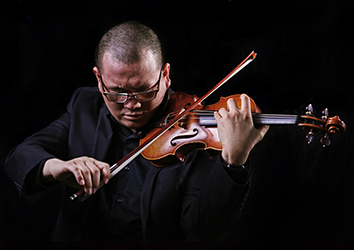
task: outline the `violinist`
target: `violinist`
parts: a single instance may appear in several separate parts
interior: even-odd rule
[[[7,159],[5,170],[20,192],[31,194],[48,190],[60,183],[65,183],[65,195],[52,237],[52,241],[175,241],[196,240],[200,241],[222,240],[227,232],[237,221],[250,184],[251,167],[247,160],[251,150],[263,138],[269,126],[254,127],[251,116],[249,96],[241,95],[242,108],[238,109],[233,99],[228,100],[226,108],[221,108],[215,115],[219,137],[222,144],[222,150],[219,156],[210,158],[208,152],[201,150],[190,152],[182,162],[176,162],[164,167],[157,167],[140,154],[120,172],[110,179],[110,166],[139,146],[139,140],[149,129],[149,124],[164,115],[164,108],[171,92],[170,64],[164,62],[160,41],[154,31],[148,27],[135,21],[128,21],[113,27],[103,36],[98,45],[96,53],[96,65],[93,69],[99,87],[84,87],[77,89],[67,107],[67,112],[44,129],[36,133],[12,150]],[[67,198],[81,188],[91,197],[84,201],[71,201]],[[99,189],[99,185],[102,180],[105,185]]]

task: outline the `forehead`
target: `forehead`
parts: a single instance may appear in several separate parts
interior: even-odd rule
[[[100,70],[102,73],[108,70],[112,70],[112,67],[130,67],[130,66],[137,68],[138,66],[146,68],[146,70],[154,70],[155,67],[158,71],[161,66],[158,62],[157,58],[153,53],[151,50],[147,49],[140,51],[139,55],[135,54],[131,56],[135,57],[135,58],[132,63],[127,64],[125,61],[120,61],[113,51],[107,51],[103,54],[101,63],[100,68]]]
[[[157,67],[155,59],[153,55],[150,51],[146,51],[140,58],[137,62],[129,65],[123,63],[116,60],[112,54],[107,51],[103,56],[101,72],[104,82],[107,87],[115,88],[128,89],[126,90],[143,89],[149,86],[157,80],[157,75],[160,69]]]

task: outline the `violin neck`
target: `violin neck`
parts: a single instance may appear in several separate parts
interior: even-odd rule
[[[275,114],[268,114],[252,113],[252,115],[253,121],[255,125],[295,125],[299,123],[299,117],[296,115]],[[213,116],[209,115],[201,115],[200,118],[200,125],[203,126],[216,126],[217,124]]]
[[[253,113],[252,116],[254,124],[267,125],[295,125],[299,123],[299,117],[296,115],[275,114],[263,114]]]

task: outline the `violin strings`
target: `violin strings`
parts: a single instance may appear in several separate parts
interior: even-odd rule
[[[253,122],[256,124],[270,124],[268,125],[277,124],[297,124],[298,117],[297,115],[277,114],[268,114],[252,113]],[[196,120],[200,120],[204,118],[202,117],[208,117],[207,121],[213,121],[217,122],[213,118],[215,110],[192,110],[189,114],[180,120],[181,121],[192,120],[190,121]],[[174,115],[170,115],[169,119],[165,120],[166,123],[173,119]],[[190,117],[192,116],[197,116],[195,117]]]

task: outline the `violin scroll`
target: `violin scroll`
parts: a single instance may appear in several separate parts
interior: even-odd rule
[[[340,120],[339,116],[329,117],[326,123],[326,127],[327,131],[331,134],[341,134],[345,132],[346,130],[346,124],[342,121]]]
[[[313,115],[313,108],[311,104],[306,107],[306,111],[305,115],[302,115],[303,122],[298,124],[302,128],[309,131],[306,137],[309,145],[313,141],[315,133],[324,133],[324,135],[320,141],[323,146],[324,147],[331,145],[330,135],[343,134],[346,130],[346,124],[340,120],[339,116],[329,117],[329,112],[327,108],[322,111],[322,115],[321,119],[317,118]]]

